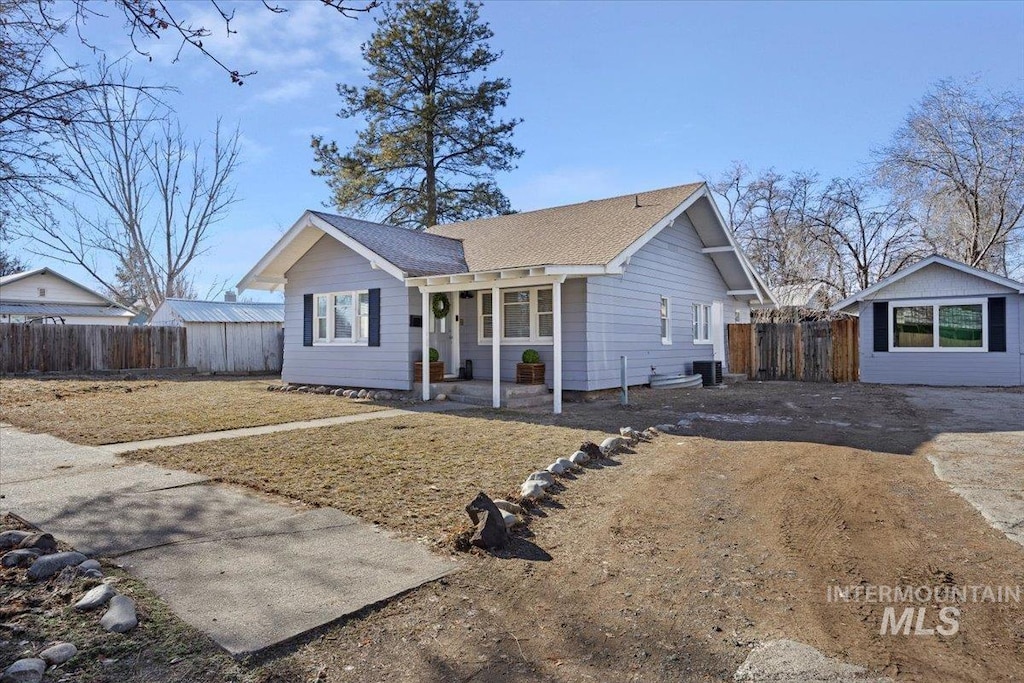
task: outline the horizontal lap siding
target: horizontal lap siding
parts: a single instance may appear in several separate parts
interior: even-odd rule
[[[411,376],[408,323],[410,297],[404,284],[384,271],[372,269],[368,261],[331,238],[324,236],[288,271],[285,302],[285,336],[282,378],[285,382],[406,390],[410,388]],[[303,295],[366,289],[381,288],[381,343],[379,347],[357,346],[316,346],[306,347],[302,345],[303,314]]]
[[[586,390],[586,280],[582,278],[567,279],[562,287],[563,385],[564,390]],[[461,358],[472,360],[476,379],[490,379],[492,375],[492,346],[478,344],[478,301],[481,291],[474,291],[474,299],[461,299]],[[553,345],[507,345],[501,347],[501,381],[515,381],[515,365],[521,361],[522,352],[529,347],[537,350],[543,362],[547,365],[545,379],[548,386],[552,385]]]
[[[685,214],[671,227],[665,229],[633,256],[623,275],[589,278],[587,285],[587,313],[588,391],[620,386],[620,356],[628,357],[628,383],[634,385],[648,383],[652,365],[658,374],[690,373],[694,360],[712,360],[713,346],[693,343],[692,326],[692,304],[724,303],[724,323],[734,322],[738,303],[727,295],[728,287],[709,256],[701,253],[703,245]],[[664,295],[671,300],[672,345],[661,344],[660,299]],[[745,316],[746,305],[738,304]]]
[[[1007,296],[1006,316],[1007,352],[874,352],[872,335],[873,317],[872,302],[861,302],[860,307],[860,339],[861,359],[860,377],[862,382],[890,384],[918,384],[938,386],[1015,386],[1024,384],[1024,372],[1021,339],[1024,335],[1024,321],[1020,320],[1023,296],[991,291],[991,285],[988,292],[978,291],[967,292],[973,296]],[[929,292],[914,295],[939,298],[955,295],[946,289],[934,289]],[[885,295],[887,288],[879,293]],[[877,296],[876,300],[887,300]],[[905,289],[900,293],[907,294]]]

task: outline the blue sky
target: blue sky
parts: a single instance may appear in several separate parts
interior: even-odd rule
[[[858,173],[870,159],[871,150],[885,143],[916,100],[938,79],[977,77],[982,88],[1024,90],[1024,2],[794,3],[686,2],[505,2],[487,2],[481,12],[495,33],[492,45],[505,53],[492,72],[512,79],[512,92],[505,115],[523,118],[514,140],[525,152],[517,170],[498,178],[515,209],[525,210],[652,189],[715,176],[737,159],[755,169],[816,170],[826,177]],[[361,83],[360,44],[373,29],[372,19],[347,20],[314,1],[282,0],[291,12],[274,16],[256,2],[236,3],[235,35],[227,36],[208,2],[181,2],[190,16],[217,30],[205,43],[233,67],[259,70],[243,87],[234,86],[215,65],[188,51],[172,64],[177,47],[170,39],[151,44],[152,62],[135,55],[135,74],[153,84],[166,83],[181,91],[170,99],[193,136],[209,133],[217,116],[241,129],[244,160],[236,178],[240,201],[217,227],[210,251],[195,267],[200,293],[217,280],[235,284],[306,208],[321,208],[329,195],[324,180],[311,176],[310,134],[321,134],[345,147],[353,141],[357,122],[339,120],[335,82]],[[91,22],[86,31],[115,57],[130,51],[117,20]],[[81,272],[32,256],[32,266],[53,265],[88,282]]]

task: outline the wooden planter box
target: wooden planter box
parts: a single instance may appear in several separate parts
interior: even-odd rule
[[[518,363],[516,367],[516,383],[521,384],[545,384],[545,363]]]
[[[436,362],[430,362],[429,375],[429,379],[430,383],[439,383],[444,381],[444,361],[438,361]],[[418,383],[422,382],[422,362],[413,362],[414,376],[414,382]]]

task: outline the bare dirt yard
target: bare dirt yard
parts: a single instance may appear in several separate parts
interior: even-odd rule
[[[752,383],[697,391],[636,391],[628,408],[609,400],[567,405],[565,414],[484,411],[403,417],[317,430],[279,440],[258,437],[141,452],[137,456],[318,505],[339,505],[405,534],[437,539],[465,527],[461,510],[478,487],[502,496],[534,467],[566,454],[582,439],[620,427],[684,422],[679,431],[562,480],[551,500],[540,506],[511,548],[493,555],[460,553],[466,569],[243,662],[240,674],[264,681],[730,681],[756,642],[787,637],[899,681],[1007,681],[1024,679],[1024,605],[1017,602],[957,602],[960,629],[952,636],[880,634],[885,604],[827,599],[830,586],[1024,586],[1024,549],[1009,540],[934,474],[924,454],[937,434],[929,410],[919,409],[897,388],[857,385]],[[925,602],[924,628],[938,625],[939,602]],[[170,681],[174,677],[98,677],[87,680]],[[307,396],[329,404],[333,397]]]
[[[97,445],[265,425],[366,412],[382,409],[379,405],[311,394],[266,392],[267,385],[280,385],[277,379],[221,378],[144,379],[5,379],[0,380],[0,420],[28,430],[46,432],[75,443]]]

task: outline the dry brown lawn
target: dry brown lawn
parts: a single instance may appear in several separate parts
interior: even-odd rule
[[[463,525],[467,515],[461,509],[481,490],[496,498],[511,495],[530,472],[574,451],[584,439],[599,441],[608,434],[580,429],[536,425],[512,420],[490,420],[463,414],[420,414],[347,425],[276,434],[133,452],[128,457],[141,459],[167,467],[184,469],[319,506],[331,506],[399,531],[438,538]]]
[[[0,379],[0,420],[31,431],[43,431],[76,443],[97,445],[223,430],[361,413],[380,410],[380,406],[327,395],[268,392],[266,386],[280,383],[275,379],[190,379],[179,380],[134,380]]]

